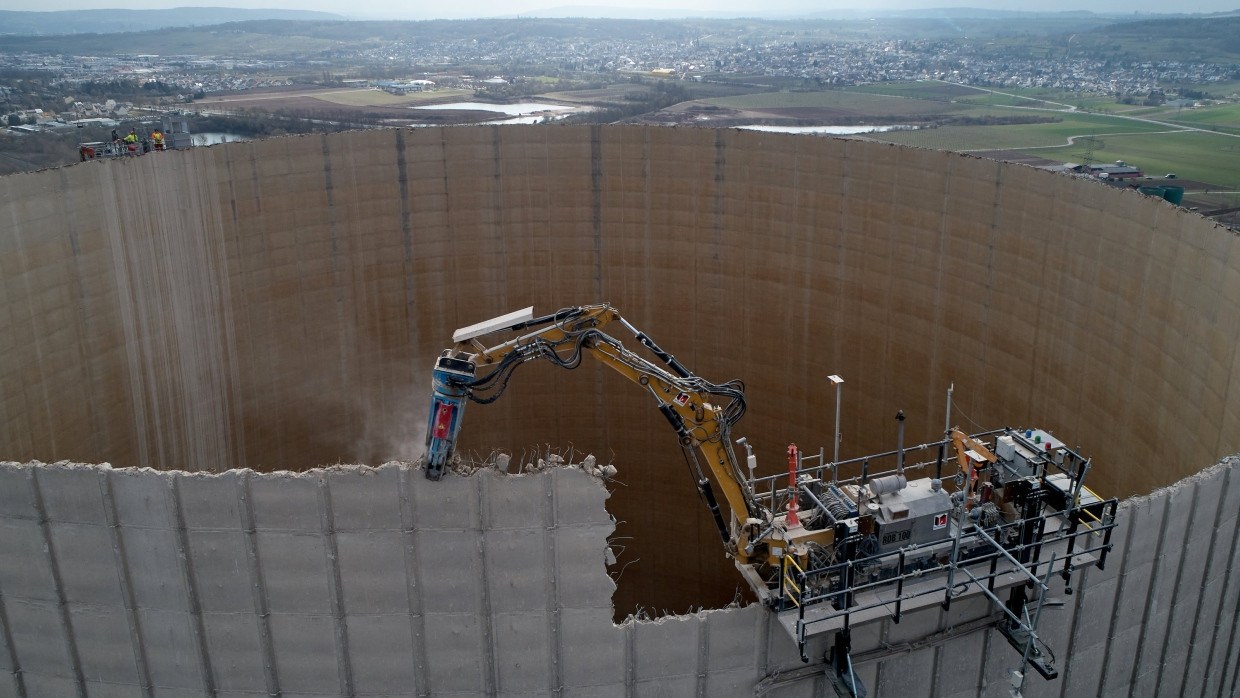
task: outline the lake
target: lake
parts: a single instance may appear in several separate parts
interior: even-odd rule
[[[251,139],[236,134],[216,132],[206,132],[204,133],[195,133],[191,134],[192,142],[193,146],[206,146],[223,143],[232,142],[247,141]]]
[[[411,108],[421,110],[468,110],[497,112],[516,117],[521,116],[527,116],[544,112],[551,112],[562,111],[569,112],[576,111],[575,107],[562,105],[526,102],[522,103],[504,104],[469,102],[452,103],[420,106]]]

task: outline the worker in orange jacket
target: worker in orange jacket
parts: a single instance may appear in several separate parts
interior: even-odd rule
[[[155,129],[151,134],[151,140],[155,150],[160,151],[165,149],[164,137],[162,133],[159,129]]]

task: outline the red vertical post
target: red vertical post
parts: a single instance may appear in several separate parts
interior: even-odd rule
[[[789,456],[790,498],[788,504],[787,524],[794,526],[799,525],[799,520],[797,514],[797,506],[798,496],[796,480],[797,472],[797,448],[795,444],[789,444],[788,451]]]

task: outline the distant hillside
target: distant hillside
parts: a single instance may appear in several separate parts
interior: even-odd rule
[[[1219,40],[1229,40],[1240,48],[1240,12],[1227,15],[1185,18],[1181,17],[1155,19],[1114,24],[1098,31],[1112,36],[1139,37],[1154,37]]]
[[[663,8],[653,7],[637,7],[570,5],[528,10],[524,10],[515,15],[502,15],[499,19],[520,18],[563,19],[609,19],[632,20],[670,20],[694,18],[729,19],[752,17],[755,12],[732,11],[696,10],[672,7]]]
[[[0,33],[0,51],[58,55],[191,54],[242,57],[322,58],[337,50],[359,50],[395,41],[446,41],[474,39],[502,44],[518,44],[542,39],[594,41],[613,39],[687,42],[710,36],[716,41],[796,41],[807,42],[890,39],[965,39],[975,42],[1010,38],[1041,38],[1063,48],[1071,35],[1080,35],[1072,51],[1125,60],[1177,59],[1237,63],[1240,17],[1181,18],[1169,16],[1158,20],[1121,23],[1114,15],[1079,13],[1014,13],[993,18],[891,15],[868,20],[823,20],[698,19],[660,20],[531,18],[407,21],[347,21],[337,18],[326,20],[267,19],[106,33],[101,25],[94,34],[32,36]],[[185,21],[234,13],[283,12],[184,8],[170,11]],[[0,32],[9,30],[3,23],[6,16],[57,15],[66,13],[0,13]],[[289,11],[282,14],[322,15]],[[83,18],[93,13],[70,13]]]
[[[1117,13],[1097,13],[1085,10],[1065,11],[1020,10],[1001,10],[965,7],[940,7],[932,8],[889,10],[878,8],[854,9],[833,9],[814,12],[810,16],[827,18],[850,19],[861,19],[875,17],[928,18],[979,19],[1012,19],[1021,18],[1072,17],[1089,19],[1103,17],[1114,18]]]
[[[1225,63],[1240,62],[1240,14],[1234,14],[1187,18],[1168,18],[1120,23],[1096,29],[1090,36],[1102,50],[1110,49],[1113,53],[1128,52],[1134,55],[1171,59],[1207,61]]]
[[[206,26],[238,21],[259,20],[299,20],[336,21],[345,20],[343,16],[329,13],[297,10],[221,8],[217,7],[183,7],[161,10],[141,10],[111,9],[44,12],[24,11],[0,11],[0,35],[13,36],[47,36],[92,33],[102,34],[144,31],[175,27]]]
[[[688,41],[704,36],[746,37],[750,41],[786,41],[795,32],[800,41],[863,40],[882,38],[975,38],[1010,34],[1013,23],[1026,32],[1037,26],[1042,34],[1089,31],[1104,21],[1095,16],[1070,13],[1048,13],[1043,20],[1025,19],[1016,24],[1005,19],[964,20],[894,17],[877,20],[732,20],[707,18],[671,20],[529,18],[410,21],[333,21],[259,20],[125,32],[96,34],[24,36],[0,33],[0,51],[103,56],[117,53],[198,54],[262,57],[307,56],[340,47],[341,41],[355,48],[391,41],[475,39],[501,42],[520,42],[543,38],[591,41],[613,39],[646,39]],[[10,15],[31,15],[40,13],[6,13]]]
[[[670,7],[662,9],[648,7],[624,8],[601,6],[563,6],[523,12],[517,17],[549,19],[632,20],[657,18],[661,21],[679,21],[700,25],[711,22],[743,22],[751,26],[764,26],[787,32],[789,25],[796,25],[793,30],[804,36],[804,31],[815,32],[814,39],[864,40],[871,39],[947,39],[968,37],[978,39],[1016,35],[1073,33],[1082,32],[1117,22],[1131,20],[1133,14],[1109,14],[1084,11],[1059,12],[946,8],[913,10],[855,9],[835,9],[781,13],[756,8],[738,11],[704,11]]]

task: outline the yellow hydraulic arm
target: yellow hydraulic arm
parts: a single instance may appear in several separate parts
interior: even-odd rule
[[[957,453],[957,458],[961,471],[968,475],[970,468],[970,450],[977,454],[978,460],[984,460],[990,463],[996,462],[997,458],[984,444],[963,432],[954,426],[951,431],[951,437]]]
[[[730,428],[745,411],[744,388],[739,380],[716,385],[696,376],[629,323],[610,304],[571,307],[542,318],[508,316],[457,331],[454,348],[443,353],[436,365],[436,392],[428,435],[428,462],[432,453],[443,459],[450,457],[459,423],[460,404],[443,425],[436,424],[438,405],[465,398],[483,404],[498,399],[514,369],[523,362],[541,358],[566,368],[575,368],[585,352],[646,390],[656,399],[660,410],[674,428],[729,552],[737,555],[739,539],[745,535],[742,524],[761,515],[761,510],[742,483],[744,478],[731,447]],[[625,348],[620,341],[600,329],[616,321],[632,332],[638,342],[662,361],[664,368]],[[727,503],[731,521],[726,524],[710,484],[699,465],[696,453],[700,453]],[[498,332],[533,330],[491,347],[484,346],[479,339]]]
[[[950,434],[957,456],[958,465],[966,479],[965,490],[965,499],[966,503],[970,502],[973,485],[973,460],[984,461],[989,464],[997,462],[997,458],[994,453],[979,441],[961,431],[959,428],[953,427]]]

